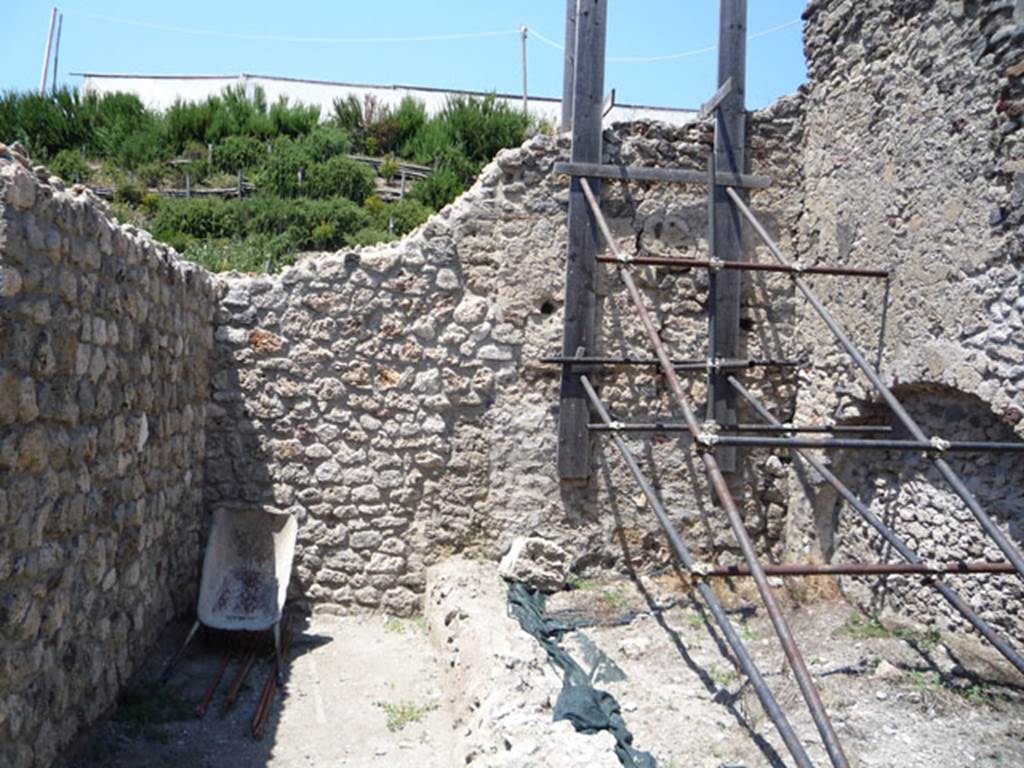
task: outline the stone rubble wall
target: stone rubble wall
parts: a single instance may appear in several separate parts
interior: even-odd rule
[[[207,464],[207,498],[210,505],[243,502],[296,515],[300,519],[296,596],[336,611],[376,608],[403,615],[419,609],[427,566],[459,551],[498,560],[516,535],[539,535],[566,549],[577,568],[664,560],[662,536],[609,441],[594,439],[594,479],[584,488],[561,487],[556,472],[558,370],[538,361],[561,350],[567,179],[552,173],[553,163],[568,155],[568,139],[537,136],[520,148],[503,151],[466,194],[401,242],[304,260],[276,276],[226,278],[217,314]],[[700,257],[705,250],[706,194],[701,186],[611,184],[605,186],[603,207],[626,250]],[[734,544],[704,488],[704,479],[674,438],[630,438],[652,473],[674,518],[700,555],[734,561]],[[752,198],[783,242],[794,238],[802,200],[798,147],[802,128],[798,101],[785,99],[770,112],[753,117],[751,131],[751,171],[775,177],[777,185]],[[645,269],[636,273],[670,347],[679,357],[705,358],[707,274]],[[613,162],[703,168],[710,141],[709,126],[634,123],[606,132],[606,157]],[[790,281],[760,276],[748,282],[743,299],[749,356],[787,357],[793,309]],[[735,479],[750,527],[765,550],[778,546],[785,508],[783,467],[775,460],[748,464]],[[620,420],[673,417],[662,381],[649,370],[630,369],[603,376],[600,391]],[[650,356],[649,348],[617,276],[604,269],[599,279],[601,352]],[[751,384],[777,407],[792,410],[794,374],[788,371],[753,374]],[[694,405],[703,409],[703,378],[696,375],[690,388]]]
[[[806,199],[796,247],[804,260],[894,269],[888,290],[877,281],[816,279],[820,294],[871,360],[880,359],[881,372],[929,433],[949,439],[1019,439],[1024,433],[1024,293],[1021,276],[1024,238],[1020,205],[1024,197],[1024,24],[1019,3],[990,0],[870,0],[863,2],[816,0],[806,10],[805,44],[810,81],[803,89],[806,111],[803,151]],[[983,544],[979,526],[934,472],[914,456],[849,455],[838,468],[866,497],[875,512],[930,560],[1003,559],[993,544]],[[852,366],[808,306],[800,305],[800,343],[816,366],[800,383],[798,414],[800,422],[885,420],[868,382]],[[803,489],[793,477],[787,543],[792,559],[876,560],[889,555],[878,538],[813,478],[803,478],[815,503],[801,502]],[[971,456],[953,461],[994,518],[1019,547],[1024,539],[1024,512],[1013,457]],[[1018,637],[1024,637],[1020,580],[1012,576],[954,581],[985,615]],[[964,627],[958,616],[923,594],[919,584],[898,579],[859,587],[843,582],[855,594],[870,592],[873,609],[910,607],[912,616],[929,622],[940,609],[939,626]]]
[[[0,144],[0,432],[0,766],[47,766],[76,733],[107,710],[171,616],[194,606],[199,566],[205,431],[215,289],[212,277],[143,233],[113,224],[96,198],[79,187],[67,190],[41,166],[34,170],[23,156]]]

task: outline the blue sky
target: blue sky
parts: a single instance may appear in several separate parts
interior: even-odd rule
[[[64,14],[58,81],[75,85],[81,81],[68,73],[84,71],[147,74],[236,74],[241,72],[365,83],[397,83],[476,90],[521,91],[519,26],[535,31],[528,38],[529,93],[541,96],[561,95],[561,52],[540,38],[562,43],[565,0],[433,0],[339,0],[268,2],[264,0],[148,3],[126,0],[79,1],[58,6]],[[606,88],[616,88],[617,102],[686,107],[696,107],[714,91],[716,63],[713,47],[716,39],[718,3],[711,0],[609,0]],[[805,78],[799,17],[805,0],[749,0],[748,87],[748,105],[758,108],[795,89]],[[8,0],[4,8],[5,44],[0,49],[0,90],[38,88],[52,1]],[[378,39],[477,34],[500,33],[484,37],[393,42]],[[661,57],[690,54],[658,61],[618,61],[613,59]]]

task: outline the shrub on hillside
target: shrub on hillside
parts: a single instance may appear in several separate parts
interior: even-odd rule
[[[213,165],[217,170],[228,173],[236,173],[240,171],[252,171],[259,170],[265,162],[268,156],[266,146],[256,138],[244,136],[229,136],[214,147],[213,152]]]
[[[417,182],[410,193],[410,197],[433,210],[438,210],[453,201],[464,189],[464,184],[454,172],[446,168],[441,168],[433,171],[424,179]]]
[[[322,163],[314,163],[308,168],[304,193],[313,198],[325,198],[341,196],[361,204],[373,191],[375,174],[367,165],[337,155]]]
[[[307,169],[311,162],[307,149],[300,144],[289,139],[280,139],[272,144],[272,148],[259,175],[258,184],[261,190],[284,197],[297,197],[301,190],[299,179],[300,169]]]
[[[343,244],[345,236],[367,225],[369,217],[363,209],[350,200],[338,198],[324,200],[298,199],[283,199],[266,195],[240,200],[224,200],[217,198],[199,198],[164,200],[153,219],[152,230],[157,237],[166,242],[181,241],[183,235],[197,240],[243,238],[252,235],[283,236],[291,249],[313,248],[313,230],[327,222],[333,226],[333,233],[319,232],[317,247],[338,247]]]
[[[332,125],[320,125],[314,129],[302,139],[301,143],[312,162],[322,162],[338,155],[346,154],[352,150],[352,141],[348,131]]]
[[[63,149],[58,152],[49,165],[50,170],[69,184],[88,181],[91,174],[91,169],[83,158],[81,151],[74,149]]]
[[[375,230],[400,236],[410,232],[429,218],[433,210],[420,202],[408,197],[392,203],[385,203],[378,197],[372,196],[367,198],[363,206],[370,219],[369,227]]]

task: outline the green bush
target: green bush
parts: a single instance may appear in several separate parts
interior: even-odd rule
[[[401,168],[400,164],[395,158],[393,153],[387,156],[381,161],[378,172],[381,177],[390,182],[400,172]]]
[[[140,205],[144,212],[151,217],[157,214],[161,205],[161,198],[159,194],[148,192],[142,198]]]
[[[160,186],[167,170],[163,163],[159,161],[153,161],[139,167],[136,172],[139,180],[145,187],[152,188]]]
[[[332,125],[320,125],[314,129],[305,137],[301,140],[301,144],[312,161],[321,162],[336,156],[346,154],[352,150],[352,141],[348,131]]]
[[[315,105],[307,106],[299,104],[290,107],[287,97],[282,96],[270,109],[269,116],[275,134],[296,137],[308,134],[319,124],[320,108]]]
[[[335,99],[333,103],[333,116],[329,119],[330,124],[343,130],[352,138],[353,146],[357,149],[362,149],[365,132],[362,106],[359,101],[353,94],[344,99]]]
[[[341,156],[337,156],[321,163],[314,163],[307,169],[305,194],[313,198],[325,198],[341,196],[361,204],[373,191],[375,174],[368,166]]]
[[[228,173],[236,173],[240,171],[253,171],[258,170],[263,166],[268,156],[267,150],[264,144],[256,138],[244,136],[229,136],[213,148],[213,164],[216,169]]]
[[[284,197],[294,197],[299,195],[301,191],[299,176],[300,169],[307,169],[312,162],[306,147],[289,139],[280,139],[273,143],[271,150],[258,177],[258,185],[261,190]]]
[[[232,271],[253,272],[275,271],[294,262],[289,243],[283,235],[255,235],[242,239],[215,239],[190,242],[182,253],[187,258],[214,272]]]
[[[129,182],[125,182],[118,185],[114,191],[114,202],[123,203],[133,206],[138,206],[142,201],[144,191],[135,183]]]
[[[409,196],[414,200],[434,210],[439,210],[454,200],[464,189],[464,185],[456,173],[446,168],[442,168],[433,171],[424,179],[417,182],[413,187]]]
[[[429,218],[433,210],[417,200],[407,198],[391,203],[384,203],[379,197],[371,196],[365,202],[363,207],[370,220],[369,227],[387,233],[390,229],[394,235],[400,236],[410,232]]]
[[[166,242],[184,235],[198,240],[243,238],[253,235],[284,236],[289,247],[296,249],[334,247],[344,244],[344,236],[368,225],[369,215],[351,200],[336,198],[323,200],[299,199],[282,199],[267,194],[241,200],[225,200],[214,198],[171,199],[163,201],[152,222],[152,230],[157,237]],[[334,229],[333,234],[321,229],[315,245],[313,230],[324,223],[330,223]]]
[[[322,250],[328,248],[337,239],[337,228],[333,222],[325,221],[314,226],[311,232],[311,242],[314,247]]]
[[[391,241],[396,239],[394,235],[389,234],[386,229],[381,229],[374,227],[365,227],[345,237],[345,244],[351,246],[362,246]]]
[[[61,149],[50,163],[49,167],[52,172],[63,179],[67,183],[72,184],[80,181],[84,182],[88,180],[91,174],[91,169],[83,158],[81,151],[74,149]]]

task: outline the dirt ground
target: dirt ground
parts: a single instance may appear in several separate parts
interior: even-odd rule
[[[322,615],[294,628],[284,690],[278,690],[263,739],[257,740],[250,735],[250,722],[272,663],[269,644],[249,674],[238,701],[225,717],[221,715],[222,702],[245,649],[239,645],[204,718],[198,719],[195,709],[221,665],[225,646],[222,637],[200,638],[165,686],[153,682],[184,637],[188,624],[172,626],[149,663],[128,689],[116,713],[98,726],[69,762],[71,768],[219,768],[335,766],[346,768],[379,768],[408,765],[429,768],[449,768],[452,726],[441,704],[437,660],[422,622],[376,617],[337,617]]]
[[[74,768],[270,766],[274,768],[309,766],[445,768],[462,764],[449,703],[442,692],[445,666],[426,624],[444,619],[399,620],[378,616],[346,617],[316,616],[295,630],[284,692],[277,695],[266,735],[259,742],[249,735],[249,722],[270,666],[269,650],[255,667],[236,707],[223,718],[219,707],[238,660],[233,660],[205,718],[196,719],[195,708],[220,664],[224,647],[213,637],[196,645],[165,688],[150,684],[188,627],[175,625],[112,716],[97,726],[68,763]],[[788,610],[791,625],[854,768],[1001,768],[1024,765],[1024,681],[990,655],[924,629],[879,623],[842,601],[832,599]],[[548,600],[548,611],[584,624],[563,642],[600,687],[616,696],[637,748],[653,753],[660,768],[733,768],[793,764],[750,689],[721,650],[715,633],[676,579],[608,579],[580,581]],[[763,612],[736,607],[731,616],[817,766],[828,764],[811,722]],[[538,668],[538,685],[550,687],[552,704],[559,685],[550,668]],[[495,609],[494,625],[521,632],[507,616]],[[551,722],[550,705],[530,715]],[[507,757],[499,765],[519,765]]]
[[[808,607],[791,606],[787,617],[853,768],[951,768],[1024,766],[1024,680],[1007,664],[969,640],[955,652],[936,633],[917,627],[891,625],[864,615],[844,601],[830,598]],[[618,699],[637,747],[652,752],[661,768],[792,765],[792,761],[750,687],[719,648],[718,635],[687,596],[681,600],[678,579],[660,579],[578,582],[576,590],[553,596],[547,609],[584,619],[591,614],[599,623],[569,636],[564,643],[578,660],[600,659],[596,674],[607,679],[600,685]],[[764,612],[736,608],[730,617],[816,765],[830,765]],[[755,605],[756,601],[733,599],[733,604]],[[609,675],[609,662],[618,668]]]

